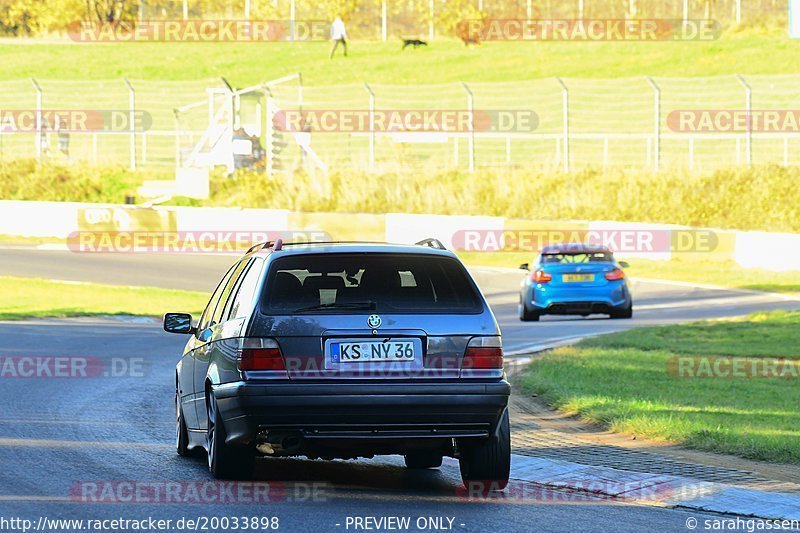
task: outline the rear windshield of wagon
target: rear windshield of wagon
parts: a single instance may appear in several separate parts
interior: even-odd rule
[[[454,259],[440,256],[384,253],[327,253],[291,255],[273,260],[261,298],[261,311],[268,315],[319,314],[340,314],[370,312],[408,314],[473,314],[483,312],[483,303],[476,287],[461,263]]]

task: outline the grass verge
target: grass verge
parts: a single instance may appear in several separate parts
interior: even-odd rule
[[[755,166],[701,173],[676,170],[651,173],[620,169],[587,169],[571,174],[535,169],[487,169],[471,174],[466,171],[453,171],[371,174],[364,172],[332,173],[326,176],[312,176],[296,173],[289,182],[283,177],[268,177],[261,173],[242,173],[231,180],[215,173],[211,181],[211,198],[202,201],[176,198],[170,203],[179,205],[272,208],[309,212],[387,213],[393,212],[495,216],[526,219],[534,217],[539,220],[610,220],[677,224],[698,227],[800,232],[800,211],[795,200],[800,171],[798,167]],[[35,162],[26,160],[6,165],[0,172],[0,199],[123,203],[125,194],[133,194],[145,176],[124,170],[94,169],[84,167],[36,166]],[[164,176],[147,175],[146,180]]]
[[[797,378],[673,378],[667,371],[670,359],[676,356],[742,356],[750,358],[782,357],[800,361],[800,312],[772,312],[755,314],[739,319],[701,322],[684,325],[645,328],[602,336],[551,352],[534,362],[519,381],[525,391],[540,394],[549,405],[614,431],[670,441],[696,449],[733,454],[748,458],[773,462],[800,464],[800,389]]]
[[[161,289],[163,288],[117,286],[88,283],[69,282],[4,276],[0,276],[0,293],[4,294],[0,306],[0,320],[14,320],[30,318],[112,315],[126,315],[159,316],[166,312],[173,311],[189,312],[198,316],[207,302],[209,296],[201,292]]]

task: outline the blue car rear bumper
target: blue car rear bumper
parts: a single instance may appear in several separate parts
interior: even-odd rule
[[[602,287],[561,287],[538,283],[530,285],[527,289],[525,304],[528,309],[537,311],[542,314],[580,314],[607,313],[614,309],[623,309],[631,306],[631,296],[626,283],[622,280]]]

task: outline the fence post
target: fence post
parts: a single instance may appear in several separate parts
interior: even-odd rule
[[[467,94],[467,108],[470,120],[469,121],[468,153],[469,169],[470,172],[474,172],[475,166],[474,130],[474,100],[473,93],[465,82],[462,82],[462,86]]]
[[[245,20],[249,20],[250,19],[251,9],[251,0],[245,0],[244,5],[244,16]]]
[[[181,128],[180,115],[177,107],[173,112],[175,124],[175,162],[176,172],[181,166],[181,152],[180,148],[181,142]],[[213,124],[210,121],[209,124]]]
[[[182,10],[182,14],[183,20],[188,20],[188,0],[183,0]]]
[[[136,145],[135,147],[136,140],[135,136],[136,132],[135,124],[135,91],[132,85],[127,78],[123,78],[124,82],[128,88],[129,92],[129,117],[130,139],[130,170],[136,170]]]
[[[302,114],[303,106],[303,97],[304,95],[303,90],[303,86],[302,75],[299,71],[297,74],[298,84],[298,104],[299,110]]]
[[[265,151],[266,163],[265,168],[267,176],[271,177],[274,173],[273,162],[273,144],[274,126],[272,116],[273,118],[274,107],[275,107],[273,98],[269,91],[267,92],[266,103],[265,126],[265,132],[266,136],[265,141]]]
[[[295,21],[296,11],[295,0],[290,0],[290,41],[295,41]]]
[[[736,6],[735,4],[736,12],[735,10],[736,16],[736,21],[737,25],[741,25],[741,0],[736,0]]]
[[[746,123],[746,131],[745,154],[746,164],[751,165],[752,161],[752,91],[749,85],[741,75],[736,74],[736,77],[745,90],[745,103],[747,120]]]
[[[660,165],[660,158],[661,154],[660,147],[660,108],[661,92],[659,87],[649,75],[646,79],[654,91],[654,131],[653,135],[654,141],[654,171],[659,173]]]
[[[36,125],[35,148],[35,152],[37,161],[41,161],[42,149],[41,141],[42,133],[42,90],[38,83],[35,79],[30,78],[36,92]]]
[[[527,0],[526,5],[526,21],[530,22],[532,17],[532,0]]]
[[[788,166],[789,162],[789,154],[788,141],[788,137],[784,136],[783,141],[783,166]]]
[[[382,41],[386,43],[387,37],[387,4],[386,0],[382,0],[381,11],[381,33]]]
[[[683,25],[682,30],[685,32],[688,19],[688,0],[683,0],[683,14],[682,18],[683,20]]]
[[[375,161],[375,129],[374,124],[375,102],[375,95],[369,85],[365,81],[364,86],[369,95],[369,125],[370,129],[369,134],[369,169],[374,171]]]
[[[568,89],[559,76],[555,78],[562,90],[562,102],[563,142],[563,169],[566,174],[570,171],[569,133],[569,96]]]
[[[429,0],[429,41],[433,41],[435,33],[434,30],[434,18],[435,14],[434,9],[434,0]]]

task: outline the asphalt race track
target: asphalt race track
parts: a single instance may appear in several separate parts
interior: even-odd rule
[[[550,490],[544,498],[519,498],[512,494],[487,500],[471,500],[463,495],[457,467],[447,464],[439,471],[409,472],[396,457],[336,462],[272,459],[260,460],[255,480],[271,482],[269,496],[254,504],[244,495],[232,503],[217,503],[213,493],[193,498],[191,488],[211,480],[203,458],[179,458],[174,451],[174,367],[185,339],[166,333],[153,320],[83,319],[0,322],[0,356],[87,356],[99,364],[94,378],[2,379],[0,401],[0,517],[28,518],[36,525],[42,516],[51,519],[168,519],[226,517],[277,517],[282,531],[365,531],[354,527],[355,517],[409,517],[413,530],[498,531],[637,531],[646,530],[685,531],[687,517],[702,519],[701,513],[584,499],[572,502],[569,493]],[[501,322],[506,349],[513,353],[527,346],[636,326],[736,315],[759,310],[800,307],[800,303],[767,295],[646,282],[635,282],[635,319],[629,320],[546,318],[539,323],[519,323],[516,318],[517,287],[522,273],[488,269],[472,269]],[[176,255],[98,255],[24,249],[0,250],[0,274],[130,285],[149,285],[210,291],[233,257]],[[176,492],[131,491],[132,482],[139,487],[180,487]],[[392,523],[361,522],[375,530],[389,530]]]

